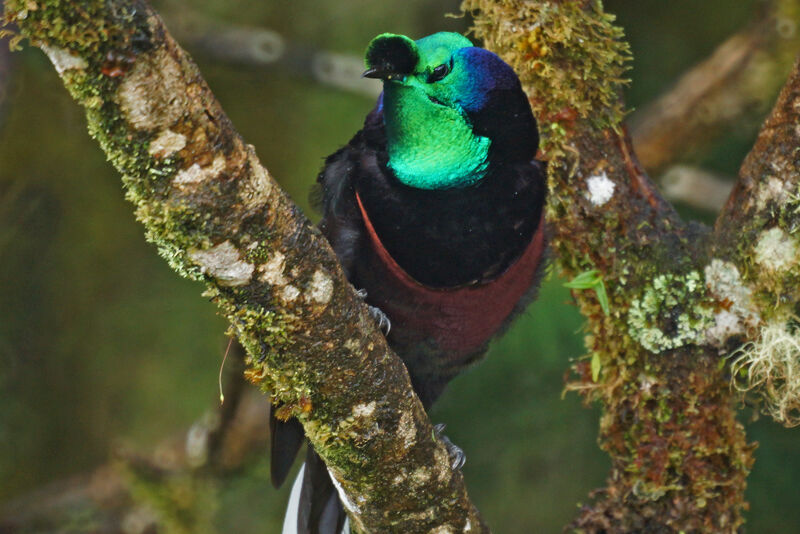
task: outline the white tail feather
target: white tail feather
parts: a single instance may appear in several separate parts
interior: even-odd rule
[[[301,467],[293,483],[284,519],[282,534],[297,534],[298,530],[298,510],[302,485],[305,468],[305,462]],[[350,534],[349,523],[349,517],[345,521],[341,534]]]

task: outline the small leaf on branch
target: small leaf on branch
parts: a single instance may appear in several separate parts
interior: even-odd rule
[[[609,316],[609,303],[603,280],[598,270],[589,270],[578,275],[569,282],[564,283],[564,287],[581,290],[590,289],[594,290],[600,305],[605,315]],[[593,361],[593,376],[594,374],[594,359]]]

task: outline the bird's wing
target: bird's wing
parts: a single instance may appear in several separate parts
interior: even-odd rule
[[[357,179],[364,173],[374,172],[374,166],[364,162],[376,160],[376,151],[385,150],[385,135],[381,111],[376,107],[367,117],[363,128],[351,139],[349,143],[327,158],[324,166],[317,179],[317,186],[312,192],[312,202],[323,214],[319,227],[333,248],[349,279],[352,279],[353,268],[365,236],[365,229],[355,196]]]

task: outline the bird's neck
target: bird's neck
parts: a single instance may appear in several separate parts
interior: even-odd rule
[[[389,159],[389,166],[399,180],[408,186],[420,189],[436,190],[466,187],[479,181],[485,176],[488,168],[488,158],[491,141],[486,137],[475,135],[469,122],[455,109],[432,102],[423,92],[410,87],[390,83],[385,86],[383,109]]]

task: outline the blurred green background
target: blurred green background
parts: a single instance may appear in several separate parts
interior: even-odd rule
[[[217,371],[225,348],[224,323],[201,295],[202,286],[176,277],[148,244],[123,195],[120,179],[87,133],[81,110],[71,101],[44,55],[29,47],[18,55],[0,122],[0,502],[12,499],[54,480],[85,471],[107,460],[113,445],[123,442],[143,451],[189,425],[217,402]],[[468,460],[464,470],[472,497],[496,533],[558,532],[576,513],[576,507],[606,476],[609,461],[596,445],[597,410],[584,408],[576,394],[562,395],[564,373],[571,361],[582,356],[581,319],[557,277],[546,280],[539,299],[478,367],[455,381],[432,413],[433,421],[448,423],[448,436],[466,451]],[[373,104],[368,98],[318,84],[286,67],[258,68],[225,62],[190,48],[204,75],[237,128],[296,201],[310,214],[306,195],[325,157],[349,139]],[[458,10],[459,1],[277,0],[261,2],[200,0],[156,3],[170,26],[187,9],[223,23],[267,27],[304,47],[358,55],[372,36],[388,30],[417,37],[441,30],[465,31],[469,19],[443,17]],[[626,30],[635,56],[627,102],[633,109],[649,101],[751,17],[758,0],[608,0],[604,4]],[[800,434],[764,420],[748,423],[749,438],[760,443],[748,491],[747,533],[800,532],[800,495],[794,482],[800,479]],[[218,532],[277,533],[288,489],[276,491],[269,485],[265,458],[221,485],[215,523]],[[708,168],[733,175],[756,132],[750,125],[734,132],[700,161]]]

